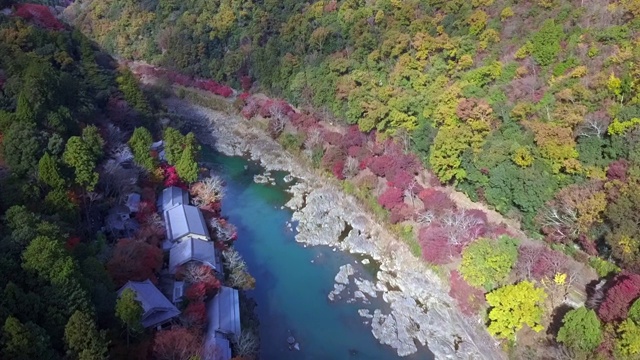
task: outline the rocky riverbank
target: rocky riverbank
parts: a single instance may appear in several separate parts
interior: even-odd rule
[[[380,263],[376,284],[355,278],[354,282],[361,294],[372,297],[381,293],[383,299],[390,304],[391,311],[386,314],[377,309],[372,314],[363,310],[359,314],[371,322],[372,332],[379,341],[395,348],[400,356],[411,354],[417,351],[416,341],[429,347],[438,359],[501,359],[505,357],[485,330],[480,321],[475,321],[462,317],[438,276],[410,253],[406,245],[395,238],[363,211],[352,197],[345,194],[333,182],[316,176],[313,171],[301,165],[260,129],[241,117],[230,115],[192,104],[186,101],[173,98],[166,101],[168,110],[190,124],[202,143],[208,144],[226,155],[245,155],[258,162],[268,171],[281,170],[289,172],[299,180],[290,190],[294,196],[286,205],[294,210],[293,220],[297,221],[297,241],[310,245],[328,245],[343,251],[367,255]],[[354,271],[345,266],[336,278],[337,284],[335,291],[349,283]],[[349,230],[347,236],[343,236],[344,231]]]

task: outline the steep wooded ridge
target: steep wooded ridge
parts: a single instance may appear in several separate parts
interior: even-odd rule
[[[378,192],[377,179],[363,176],[362,169],[389,181],[377,194],[379,205],[391,211],[390,222],[410,221],[405,205],[417,195],[425,207],[410,225],[420,224],[418,249],[429,262],[444,263],[463,257],[459,271],[451,272],[452,295],[470,312],[488,312],[489,331],[499,338],[520,340],[519,355],[539,348],[537,344],[527,350],[526,341],[533,339],[553,345],[557,356],[580,357],[594,356],[626,358],[639,356],[640,258],[640,129],[640,1],[589,1],[542,0],[519,2],[485,0],[325,1],[144,1],[79,1],[66,11],[69,18],[108,51],[251,90],[251,86],[311,110],[293,118],[285,105],[244,96],[246,115],[270,117],[271,131],[290,147],[306,147],[314,161],[341,177],[354,178],[364,187]],[[415,167],[394,147],[362,146],[374,138],[379,145],[390,136],[402,147],[410,147],[441,182],[453,184],[471,198],[482,201],[511,218],[520,219],[525,230],[542,234],[546,242],[596,269],[608,282],[588,293],[587,307],[565,312],[553,299],[573,278],[560,253],[527,244],[518,246],[509,238],[490,239],[500,232],[479,229],[483,216],[453,210],[445,195],[431,188],[416,192],[411,180]],[[364,141],[354,132],[309,131],[321,112],[324,119],[347,122],[370,136]],[[549,337],[514,336],[524,326],[539,332],[547,326]],[[304,131],[280,134],[285,127],[285,118]],[[626,271],[621,270],[604,260],[611,260]],[[317,138],[326,142],[318,148]]]
[[[160,108],[154,98],[141,90],[133,74],[95,46],[88,38],[59,21],[49,7],[35,4],[8,4],[3,0],[0,7],[0,175],[0,359],[76,359],[85,360],[122,359],[203,359],[224,346],[205,341],[207,310],[205,305],[220,291],[222,285],[244,289],[252,285],[243,260],[230,247],[236,238],[235,227],[220,218],[221,180],[214,176],[202,179],[196,159],[200,148],[192,132],[185,135],[158,119],[172,120]],[[156,208],[156,193],[167,187],[181,187],[185,198],[189,183],[192,202],[202,208],[213,236],[205,243],[212,249],[224,249],[227,279],[210,267],[187,260],[168,271],[161,244],[165,237],[164,223]],[[251,359],[256,349],[255,338],[242,332],[237,338],[244,346],[233,345],[233,355]],[[164,139],[163,160],[151,148],[154,138]],[[176,278],[184,285],[184,296],[177,299],[172,284]],[[128,289],[116,294],[117,289],[132,282],[137,290]],[[158,289],[162,289],[183,311],[179,311]],[[243,313],[243,322],[251,321]]]

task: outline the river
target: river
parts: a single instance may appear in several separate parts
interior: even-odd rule
[[[379,360],[400,358],[391,347],[381,345],[372,335],[370,325],[363,323],[370,320],[359,316],[358,309],[368,308],[372,311],[376,308],[388,313],[389,306],[378,297],[367,306],[360,301],[349,303],[346,298],[330,302],[326,296],[333,289],[334,279],[341,265],[351,263],[356,270],[356,276],[370,280],[374,278],[376,269],[373,263],[365,267],[361,263],[362,257],[335,251],[328,247],[306,247],[294,241],[295,231],[286,226],[292,215],[291,210],[282,207],[289,198],[283,179],[284,173],[273,173],[277,181],[276,186],[253,183],[253,176],[263,171],[259,166],[240,157],[225,156],[205,148],[203,160],[212,165],[214,171],[226,180],[226,193],[222,203],[222,214],[238,227],[238,239],[235,246],[245,259],[252,274],[256,279],[256,289],[246,294],[258,303],[256,310],[260,323],[261,352],[260,360],[329,360],[356,359]],[[286,341],[290,330],[300,344],[301,351],[290,351]],[[433,359],[433,355],[423,346],[418,353],[403,359]]]

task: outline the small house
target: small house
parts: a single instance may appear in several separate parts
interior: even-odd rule
[[[141,198],[140,194],[136,193],[132,193],[127,195],[126,206],[128,208],[131,213],[138,212],[140,209],[140,204]]]
[[[170,250],[169,257],[169,273],[174,274],[175,275],[179,267],[191,261],[195,261],[207,265],[215,270],[219,270],[214,243],[209,241],[204,241],[188,237],[187,238],[174,245]]]
[[[141,322],[144,328],[158,327],[168,322],[172,319],[178,316],[180,312],[160,291],[149,279],[142,282],[128,281],[118,292],[119,297],[125,289],[132,289],[136,294],[136,299],[141,305],[143,312]]]
[[[110,232],[115,236],[130,236],[134,233],[139,229],[139,225],[136,220],[130,217],[130,211],[128,207],[124,205],[118,205],[111,209],[105,219],[106,230]]]
[[[164,217],[167,236],[167,240],[173,242],[177,242],[189,237],[196,239],[207,241],[211,239],[202,212],[197,207],[189,205],[180,205],[165,211]]]

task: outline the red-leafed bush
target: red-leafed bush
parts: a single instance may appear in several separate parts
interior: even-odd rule
[[[390,216],[389,220],[392,224],[396,224],[407,220],[413,218],[413,210],[408,205],[404,203],[400,203],[392,208],[390,211]]]
[[[452,251],[453,251],[451,246],[447,240],[447,234],[443,229],[436,225],[429,225],[431,226],[421,228],[419,232],[419,242],[422,248],[423,257],[428,263],[439,265],[450,262]]]
[[[366,147],[356,146],[352,146],[348,148],[348,155],[357,159],[360,161],[368,157],[371,157],[371,153]]]
[[[244,118],[249,119],[253,118],[255,116],[259,113],[260,109],[262,106],[262,101],[259,100],[253,96],[251,96],[245,99],[245,105],[241,111],[241,114]]]
[[[219,279],[218,279],[214,276],[204,278],[202,283],[204,284],[205,292],[206,297],[210,297],[216,293],[220,289],[222,285]]]
[[[327,131],[323,133],[323,137],[324,141],[330,145],[336,146],[338,147],[342,147],[343,143],[343,138],[342,134],[332,131]]]
[[[323,168],[328,169],[326,170],[332,171],[336,163],[342,162],[344,164],[346,157],[346,152],[342,148],[336,147],[329,147],[323,156],[322,160],[322,164]]]
[[[111,258],[107,264],[107,269],[116,286],[123,286],[128,280],[139,281],[143,281],[149,279],[155,283],[156,281],[156,274],[162,268],[163,258],[163,253],[161,249],[144,241],[133,239],[124,238],[117,241]]]
[[[202,89],[223,97],[229,97],[233,94],[233,90],[229,87],[218,83],[216,81],[210,80],[199,79],[195,81],[195,87]]]
[[[190,285],[185,292],[185,297],[191,302],[193,302],[204,301],[204,300],[206,296],[206,287],[204,282],[201,282]]]
[[[332,172],[335,177],[340,180],[344,180],[345,178],[344,174],[343,173],[345,162],[343,161],[339,161],[335,162],[332,168]]]
[[[165,179],[163,184],[164,188],[174,186],[179,187],[185,190],[188,190],[188,186],[181,180],[174,166],[164,166],[164,173]]]
[[[609,180],[619,180],[626,183],[627,177],[627,172],[629,165],[628,161],[624,159],[620,159],[611,163],[607,169],[606,175]]]
[[[147,200],[141,200],[139,204],[139,208],[135,216],[136,220],[141,223],[147,223],[152,215],[157,213],[157,208],[155,202]]]
[[[292,106],[286,102],[282,100],[272,99],[267,99],[262,105],[259,111],[260,115],[265,118],[269,118],[275,116],[286,116],[293,112]]]
[[[380,195],[378,199],[378,203],[386,209],[389,210],[403,203],[404,197],[403,191],[397,188],[393,187],[388,187],[385,192]]]
[[[556,273],[566,273],[568,265],[570,260],[567,256],[544,246],[528,245],[519,246],[518,253],[519,251],[518,260],[515,266],[516,274],[523,279],[534,279],[539,281],[545,278],[551,279]]]
[[[626,271],[623,271],[612,280],[613,286],[608,289],[605,295],[604,301],[600,305],[598,309],[598,315],[604,322],[621,321],[627,317],[627,313],[630,306],[640,295],[640,275]]]
[[[246,100],[250,97],[250,94],[248,92],[244,92],[242,93],[237,97],[241,100],[242,100],[243,102],[244,100],[246,105]]]
[[[240,79],[241,89],[242,87],[243,91],[247,92],[251,89],[253,82],[250,76],[246,75],[244,77],[243,75]]]
[[[70,251],[72,251],[81,241],[80,237],[74,236],[68,238],[65,244],[65,248]]]
[[[153,353],[153,359],[160,360],[178,360],[197,359],[204,358],[205,354],[202,337],[193,330],[181,327],[173,327],[173,328],[156,332],[154,339],[152,351]]]
[[[47,6],[35,4],[20,4],[16,6],[16,10],[15,15],[24,19],[31,21],[36,24],[43,27],[54,30],[62,30],[64,27],[62,23],[55,17],[51,11]]]
[[[484,294],[481,290],[470,285],[466,282],[457,270],[453,270],[450,275],[450,286],[449,295],[455,300],[459,308],[464,315],[471,316],[478,313],[485,305],[485,301]]]
[[[421,191],[418,195],[419,199],[423,202],[425,210],[432,211],[436,214],[441,214],[447,211],[451,210],[455,208],[455,204],[449,197],[449,195],[433,188],[428,188]]]
[[[183,312],[183,316],[185,323],[188,327],[197,328],[201,329],[205,327],[207,323],[207,315],[205,303],[202,301],[195,301],[190,303]]]
[[[388,155],[383,155],[381,156],[375,157],[370,160],[368,164],[369,169],[377,176],[382,177],[389,177],[395,174],[395,159]]]
[[[342,147],[349,148],[353,146],[358,146],[360,147],[364,145],[366,141],[366,137],[359,129],[357,125],[353,125],[348,128],[346,133],[343,137],[343,142]]]
[[[310,114],[293,112],[289,115],[291,123],[298,129],[308,133],[312,128],[319,128],[318,121],[315,117]]]
[[[407,172],[403,170],[399,170],[390,180],[391,186],[397,187],[398,188],[402,190],[407,190],[410,186],[415,184],[413,176]]]

